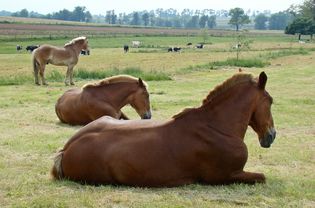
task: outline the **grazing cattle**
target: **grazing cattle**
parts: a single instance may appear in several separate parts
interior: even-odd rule
[[[22,50],[22,46],[18,45],[17,44],[16,49],[17,51],[21,51]]]
[[[188,45],[186,46],[191,46],[193,44],[190,42],[186,44]]]
[[[237,49],[241,48],[241,44],[239,43],[237,44],[232,47],[233,49]]]
[[[169,49],[168,47],[168,52],[180,52],[181,50],[181,48],[179,47],[174,47],[172,48],[171,46]]]
[[[47,64],[51,64],[59,66],[67,66],[67,70],[66,74],[65,83],[67,85],[72,84],[70,85],[74,85],[73,78],[73,70],[74,66],[78,63],[79,57],[82,50],[88,50],[88,41],[86,37],[78,37],[65,44],[63,48],[61,48],[49,45],[43,45],[38,48],[34,50],[33,55],[32,61],[34,73],[35,80],[35,84],[39,85],[39,79],[38,74],[39,74],[43,85],[47,85],[44,74],[45,68]]]
[[[26,47],[26,49],[28,52],[32,52],[39,47],[41,46],[39,45],[30,45]]]
[[[245,171],[243,170],[248,158],[248,151],[244,139],[248,126],[251,126],[256,133],[261,147],[269,148],[274,141],[276,136],[271,110],[272,98],[265,89],[267,77],[263,71],[256,79],[251,74],[238,73],[215,88],[203,101],[200,107],[186,109],[166,121],[146,120],[118,120],[108,116],[102,117],[90,123],[82,128],[70,138],[63,148],[55,158],[52,170],[52,174],[55,179],[66,179],[91,184],[107,184],[126,185],[138,187],[172,187],[195,183],[210,184],[222,184],[241,183],[252,184],[265,182],[265,174]]]
[[[140,46],[141,42],[139,41],[132,41],[132,46],[138,48]]]
[[[204,45],[203,44],[199,44],[195,46],[197,47],[196,48],[200,49],[204,48]]]
[[[180,52],[181,50],[181,48],[179,47],[174,47],[173,50],[175,52]]]
[[[124,45],[124,47],[123,48],[125,53],[127,53],[129,50],[129,46],[128,45]]]
[[[83,55],[90,55],[90,50],[82,50],[80,54]]]

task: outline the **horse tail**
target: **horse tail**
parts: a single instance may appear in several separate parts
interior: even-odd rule
[[[37,51],[34,51],[32,55],[32,60],[34,75],[35,80],[35,84],[38,84],[39,86],[39,81],[38,76],[39,70],[38,66],[39,68],[39,64],[37,60],[36,61],[35,52]]]
[[[38,63],[35,57],[35,55],[33,52],[32,59],[33,69],[35,74],[38,74]]]
[[[63,177],[62,164],[62,160],[64,151],[63,150],[61,151],[55,156],[54,160],[54,164],[51,170],[51,176],[52,174],[53,179],[58,180],[62,179],[64,176]]]

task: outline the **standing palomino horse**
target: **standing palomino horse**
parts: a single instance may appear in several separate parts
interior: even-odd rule
[[[107,78],[93,84],[87,84],[81,89],[77,88],[66,91],[58,100],[55,106],[56,113],[60,121],[73,125],[84,125],[105,115],[107,115],[117,119],[129,119],[121,112],[121,108],[128,104],[130,104],[137,112],[142,119],[150,119],[151,117],[149,94],[147,90],[147,84],[140,79],[126,75],[120,75]]]
[[[186,109],[171,119],[163,122],[138,120],[139,121],[123,121],[110,118],[105,116],[87,125],[78,131],[66,144],[56,157],[52,172],[53,177],[57,179],[64,178],[91,184],[121,184],[133,186],[156,187],[170,187],[199,182],[209,184],[249,183],[249,184],[265,182],[265,176],[261,173],[247,172],[243,170],[248,157],[247,147],[243,141],[248,125],[257,133],[261,147],[269,148],[276,136],[271,111],[272,98],[265,89],[267,77],[263,71],[257,81],[252,75],[240,73],[235,75],[211,91],[200,107],[196,108]]]
[[[73,70],[74,66],[78,63],[79,56],[82,50],[88,50],[88,41],[86,37],[78,37],[65,44],[63,48],[61,48],[49,45],[42,45],[38,48],[34,50],[33,55],[32,61],[33,65],[35,80],[35,84],[39,85],[38,73],[39,73],[42,81],[42,85],[47,85],[44,75],[45,67],[48,63],[59,66],[67,66],[68,68],[66,73],[65,84],[69,86],[69,78],[70,80],[70,84],[74,86],[73,77]]]

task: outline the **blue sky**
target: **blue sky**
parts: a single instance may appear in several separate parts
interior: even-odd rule
[[[223,9],[228,10],[237,7],[243,8],[246,12],[248,9],[261,11],[265,10],[269,10],[273,12],[283,11],[293,4],[302,4],[304,0],[262,0],[258,1],[252,0],[218,0],[214,1],[208,0],[155,0],[110,0],[112,1],[104,0],[29,0],[0,0],[0,10],[5,10],[13,12],[18,11],[25,8],[29,11],[34,11],[45,14],[58,11],[63,9],[67,9],[72,11],[75,6],[85,6],[93,14],[105,14],[106,11],[114,9],[116,13],[123,12],[127,12],[146,10],[150,10],[160,8],[166,9],[173,8],[181,12],[184,8],[197,9],[201,10],[204,9],[213,9],[218,10]]]

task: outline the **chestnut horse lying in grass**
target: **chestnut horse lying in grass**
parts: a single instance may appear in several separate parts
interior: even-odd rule
[[[74,86],[73,77],[73,70],[74,66],[78,63],[79,56],[82,50],[88,50],[88,41],[86,37],[78,37],[69,42],[70,43],[65,44],[64,48],[61,48],[49,45],[42,45],[38,48],[34,50],[33,55],[32,61],[33,65],[35,80],[35,84],[40,85],[38,77],[39,72],[43,85],[47,85],[44,74],[45,67],[48,63],[59,66],[67,66],[68,68],[66,73],[65,84],[69,86],[69,78],[70,80],[70,84]]]
[[[261,173],[247,172],[243,170],[248,157],[247,148],[243,140],[249,124],[258,135],[260,145],[266,148],[270,147],[276,136],[271,111],[272,98],[265,89],[267,77],[263,71],[257,80],[249,74],[238,73],[211,91],[200,107],[185,110],[171,119],[163,122],[138,120],[134,121],[122,121],[105,116],[87,125],[78,131],[66,144],[56,157],[52,170],[52,174],[55,179],[67,179],[92,184],[113,184],[146,187],[170,187],[193,183],[216,184],[245,183],[252,184],[265,182],[265,176]]]
[[[81,89],[77,88],[66,91],[58,100],[55,106],[56,113],[60,121],[73,125],[84,125],[105,115],[107,115],[117,119],[128,119],[128,117],[121,112],[121,108],[128,104],[130,104],[137,112],[142,119],[150,119],[151,117],[149,94],[147,90],[147,84],[140,79],[126,75],[120,75],[107,78],[93,84],[87,84]]]

